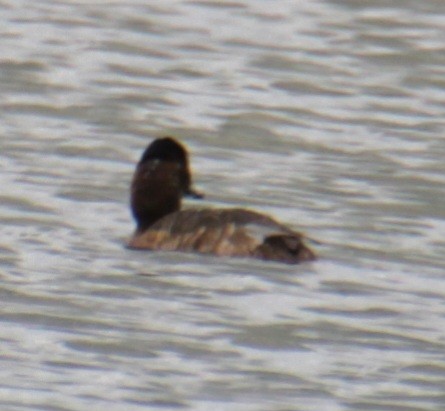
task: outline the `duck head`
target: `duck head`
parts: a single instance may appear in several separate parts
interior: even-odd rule
[[[164,216],[180,209],[182,197],[187,196],[200,199],[204,196],[192,188],[192,181],[187,150],[177,141],[171,137],[163,137],[155,140],[147,147],[136,167],[131,186],[131,210],[137,224],[137,230],[142,231]]]

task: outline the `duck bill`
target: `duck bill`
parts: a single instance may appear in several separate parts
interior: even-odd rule
[[[192,188],[189,188],[183,193],[184,197],[187,197],[195,199],[202,199],[204,196],[204,194],[200,192],[199,192]]]

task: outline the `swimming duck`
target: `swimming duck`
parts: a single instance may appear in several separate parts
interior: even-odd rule
[[[184,146],[172,137],[165,137],[154,140],[146,149],[136,167],[131,186],[131,210],[137,225],[136,230],[128,245],[130,248],[137,249],[196,252],[221,256],[248,257],[294,264],[315,259],[315,255],[305,244],[303,235],[290,229],[264,214],[241,208],[218,209],[210,208],[181,210],[181,198],[187,196],[202,199],[203,195],[192,188],[192,181],[187,151]]]

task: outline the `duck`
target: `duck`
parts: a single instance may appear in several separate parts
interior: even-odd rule
[[[130,193],[130,205],[136,228],[128,243],[129,249],[190,252],[229,257],[246,257],[289,264],[295,264],[316,260],[315,254],[306,244],[307,239],[304,235],[289,228],[267,215],[244,208],[199,208],[181,209],[182,198],[187,197],[201,200],[205,196],[193,187],[188,151],[176,138],[168,136],[155,139],[150,143],[143,153],[137,165],[132,179]]]

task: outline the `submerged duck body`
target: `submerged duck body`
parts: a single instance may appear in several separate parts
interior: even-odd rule
[[[192,181],[188,161],[188,154],[184,147],[172,138],[167,137],[157,139],[148,146],[138,164],[133,178],[131,190],[131,209],[138,226],[129,243],[129,248],[156,250],[193,252],[222,256],[249,257],[294,264],[315,259],[315,255],[304,243],[303,235],[290,229],[264,214],[240,208],[216,209],[211,208],[180,210],[182,196],[189,196],[199,198],[203,196],[192,189]]]

